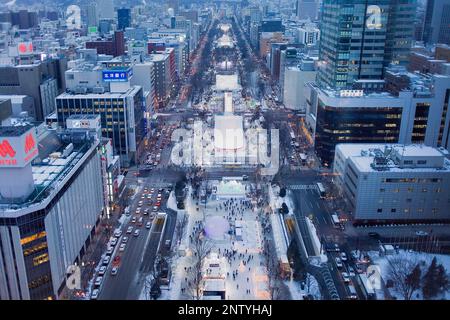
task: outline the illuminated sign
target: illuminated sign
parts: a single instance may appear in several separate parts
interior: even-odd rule
[[[108,82],[127,82],[131,77],[133,73],[131,68],[126,70],[125,69],[117,70],[104,70],[102,73],[102,77],[103,81]]]
[[[17,47],[19,55],[25,55],[32,54],[34,50],[33,48],[33,44],[30,42],[20,42]]]
[[[17,136],[0,137],[0,168],[11,167],[24,167],[34,159],[38,155],[38,151],[34,129],[35,128],[31,128],[21,135]]]
[[[367,8],[367,13],[366,11],[367,16],[366,23],[366,27],[369,29],[381,29],[382,27],[382,22],[381,15],[382,11],[380,7],[377,5],[369,5]]]
[[[364,91],[362,90],[341,90],[340,93],[340,97],[362,97],[364,95]]]

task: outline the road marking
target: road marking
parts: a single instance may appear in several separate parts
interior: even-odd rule
[[[291,185],[287,187],[292,190],[317,190],[317,186],[315,185]]]

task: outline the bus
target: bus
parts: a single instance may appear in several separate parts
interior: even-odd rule
[[[334,228],[341,228],[341,224],[339,219],[337,215],[338,214],[332,214],[331,216]]]
[[[320,182],[316,184],[317,188],[318,191],[321,198],[325,198],[326,196],[326,191],[322,183],[321,184]]]

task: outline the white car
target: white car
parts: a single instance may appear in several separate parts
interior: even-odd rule
[[[121,230],[117,230],[114,232],[114,236],[117,238],[121,236],[122,235],[122,231]]]
[[[131,221],[131,223],[136,223],[136,217],[133,217]]]
[[[117,244],[117,238],[113,238],[113,240],[112,238],[109,245],[113,247]]]
[[[336,256],[335,261],[337,268],[342,268],[343,266],[342,262],[340,258],[337,257]]]
[[[102,284],[103,278],[102,276],[98,276],[95,281],[94,285],[98,287],[99,286]]]
[[[341,260],[345,262],[346,260],[347,262],[347,257],[345,252],[341,252],[340,254]]]
[[[103,276],[105,273],[107,269],[107,267],[105,266],[101,266],[99,269],[98,275],[99,274],[101,276]]]
[[[99,290],[98,289],[94,289],[91,294],[91,295],[90,299],[93,300],[99,299],[98,298],[99,294]]]
[[[104,257],[102,262],[103,262],[104,265],[108,265],[110,261],[110,256],[108,255]]]
[[[137,229],[135,230],[133,235],[136,237],[139,236],[140,232],[140,231],[141,230]]]
[[[147,222],[145,227],[147,228],[145,229],[150,229],[151,227],[151,222]]]
[[[122,243],[124,243],[122,244],[127,243],[128,239],[128,236],[127,238],[126,236],[122,238]]]
[[[130,225],[127,229],[126,233],[129,234],[131,234],[133,231],[133,227],[131,226]]]
[[[349,283],[350,281],[350,277],[348,273],[344,272],[342,273],[342,277],[345,283]]]
[[[114,249],[114,247],[108,247],[106,251],[106,254],[111,255],[113,253]]]
[[[113,267],[111,270],[111,275],[113,275],[113,276],[117,274],[118,270],[118,267]]]
[[[126,246],[126,244],[124,243],[122,243],[119,248],[119,252],[123,252],[125,250]]]

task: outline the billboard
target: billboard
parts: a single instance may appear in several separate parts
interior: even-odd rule
[[[19,55],[28,55],[33,53],[34,51],[32,42],[20,42],[17,46],[18,51]]]
[[[34,128],[31,128],[20,136],[8,136],[4,137],[0,136],[0,168],[6,168],[10,167],[19,168],[24,167],[34,159],[38,156],[38,145],[35,133]]]
[[[103,70],[102,75],[102,77],[103,81],[108,82],[128,82],[131,77],[133,73],[131,68],[127,69],[113,70]]]

